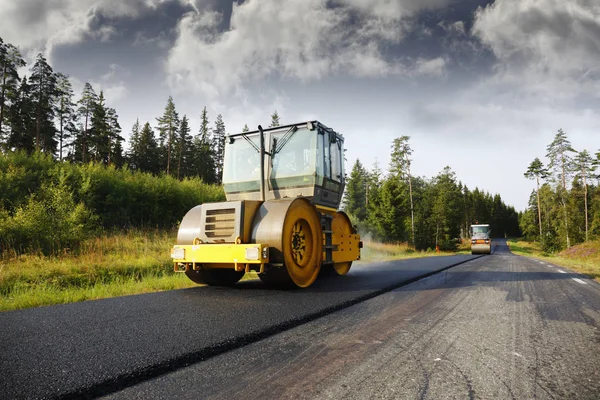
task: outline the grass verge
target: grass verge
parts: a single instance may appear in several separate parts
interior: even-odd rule
[[[2,311],[103,298],[132,294],[189,287],[196,285],[184,275],[173,273],[169,250],[175,240],[174,232],[154,231],[132,231],[127,233],[119,233],[102,236],[85,242],[79,254],[63,254],[59,256],[27,255],[13,256],[5,254],[0,261],[0,310]]]
[[[556,254],[550,254],[543,252],[538,243],[530,242],[520,239],[510,239],[506,241],[509,244],[511,251],[515,254],[534,258],[550,262],[570,269],[588,276],[596,281],[600,283],[600,240],[592,241],[577,245]]]
[[[182,274],[173,272],[169,250],[175,241],[176,233],[165,231],[149,231],[133,230],[126,233],[107,234],[84,242],[81,251],[77,254],[64,253],[58,256],[30,255],[14,255],[4,254],[0,260],[0,311],[4,311],[136,294],[193,287],[198,286]],[[365,241],[361,256],[362,262],[370,262],[453,254],[457,253],[437,253],[433,251],[419,252],[412,249],[406,244],[387,244]],[[259,278],[254,272],[244,275],[244,280]]]

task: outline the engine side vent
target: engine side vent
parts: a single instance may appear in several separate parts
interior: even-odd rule
[[[236,239],[242,236],[242,228],[241,223],[243,216],[242,201],[230,201],[232,202],[212,203],[206,203],[202,205],[201,228],[200,239],[207,243],[235,243]]]
[[[235,234],[236,212],[235,208],[227,208],[225,209],[207,210],[204,228],[204,232],[208,238],[228,238]]]

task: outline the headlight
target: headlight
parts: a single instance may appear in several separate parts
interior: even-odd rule
[[[245,256],[247,260],[259,260],[259,249],[255,247],[251,247],[253,248],[246,248],[245,251],[246,252]]]
[[[182,248],[178,248],[174,247],[171,251],[171,258],[176,259],[184,259],[185,257],[185,250]]]

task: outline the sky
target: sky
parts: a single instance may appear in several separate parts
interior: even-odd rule
[[[168,96],[172,95],[179,114],[188,116],[194,133],[199,129],[199,115],[205,105],[212,123],[222,113],[228,133],[238,133],[246,123],[253,130],[259,124],[268,125],[275,109],[284,124],[316,119],[344,135],[348,173],[357,158],[370,170],[376,162],[385,171],[388,167],[393,138],[408,135],[413,151],[412,174],[431,178],[449,165],[463,184],[500,195],[507,204],[524,211],[535,183],[522,176],[535,156],[545,161],[546,148],[558,130],[563,128],[575,149],[600,152],[600,0],[240,0],[235,2],[222,0],[0,0],[0,37],[19,48],[29,62],[41,51],[55,70],[69,75],[78,97],[85,82],[90,82],[97,92],[103,89],[108,105],[116,109],[126,139],[136,119],[156,125],[156,118],[163,113]]]

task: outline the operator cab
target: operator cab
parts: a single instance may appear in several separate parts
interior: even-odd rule
[[[471,225],[471,235],[472,239],[490,239],[490,236],[491,232],[489,224],[479,224],[475,225]]]
[[[339,134],[317,121],[310,121],[296,124],[268,128],[263,130],[265,147],[264,168],[265,200],[278,199],[287,197],[294,198],[299,196],[310,197],[313,204],[335,208],[339,206],[345,183],[343,159],[343,137]],[[261,179],[260,156],[260,138],[261,130],[227,136],[225,148],[223,174],[224,189],[228,200],[261,200],[260,183]]]

